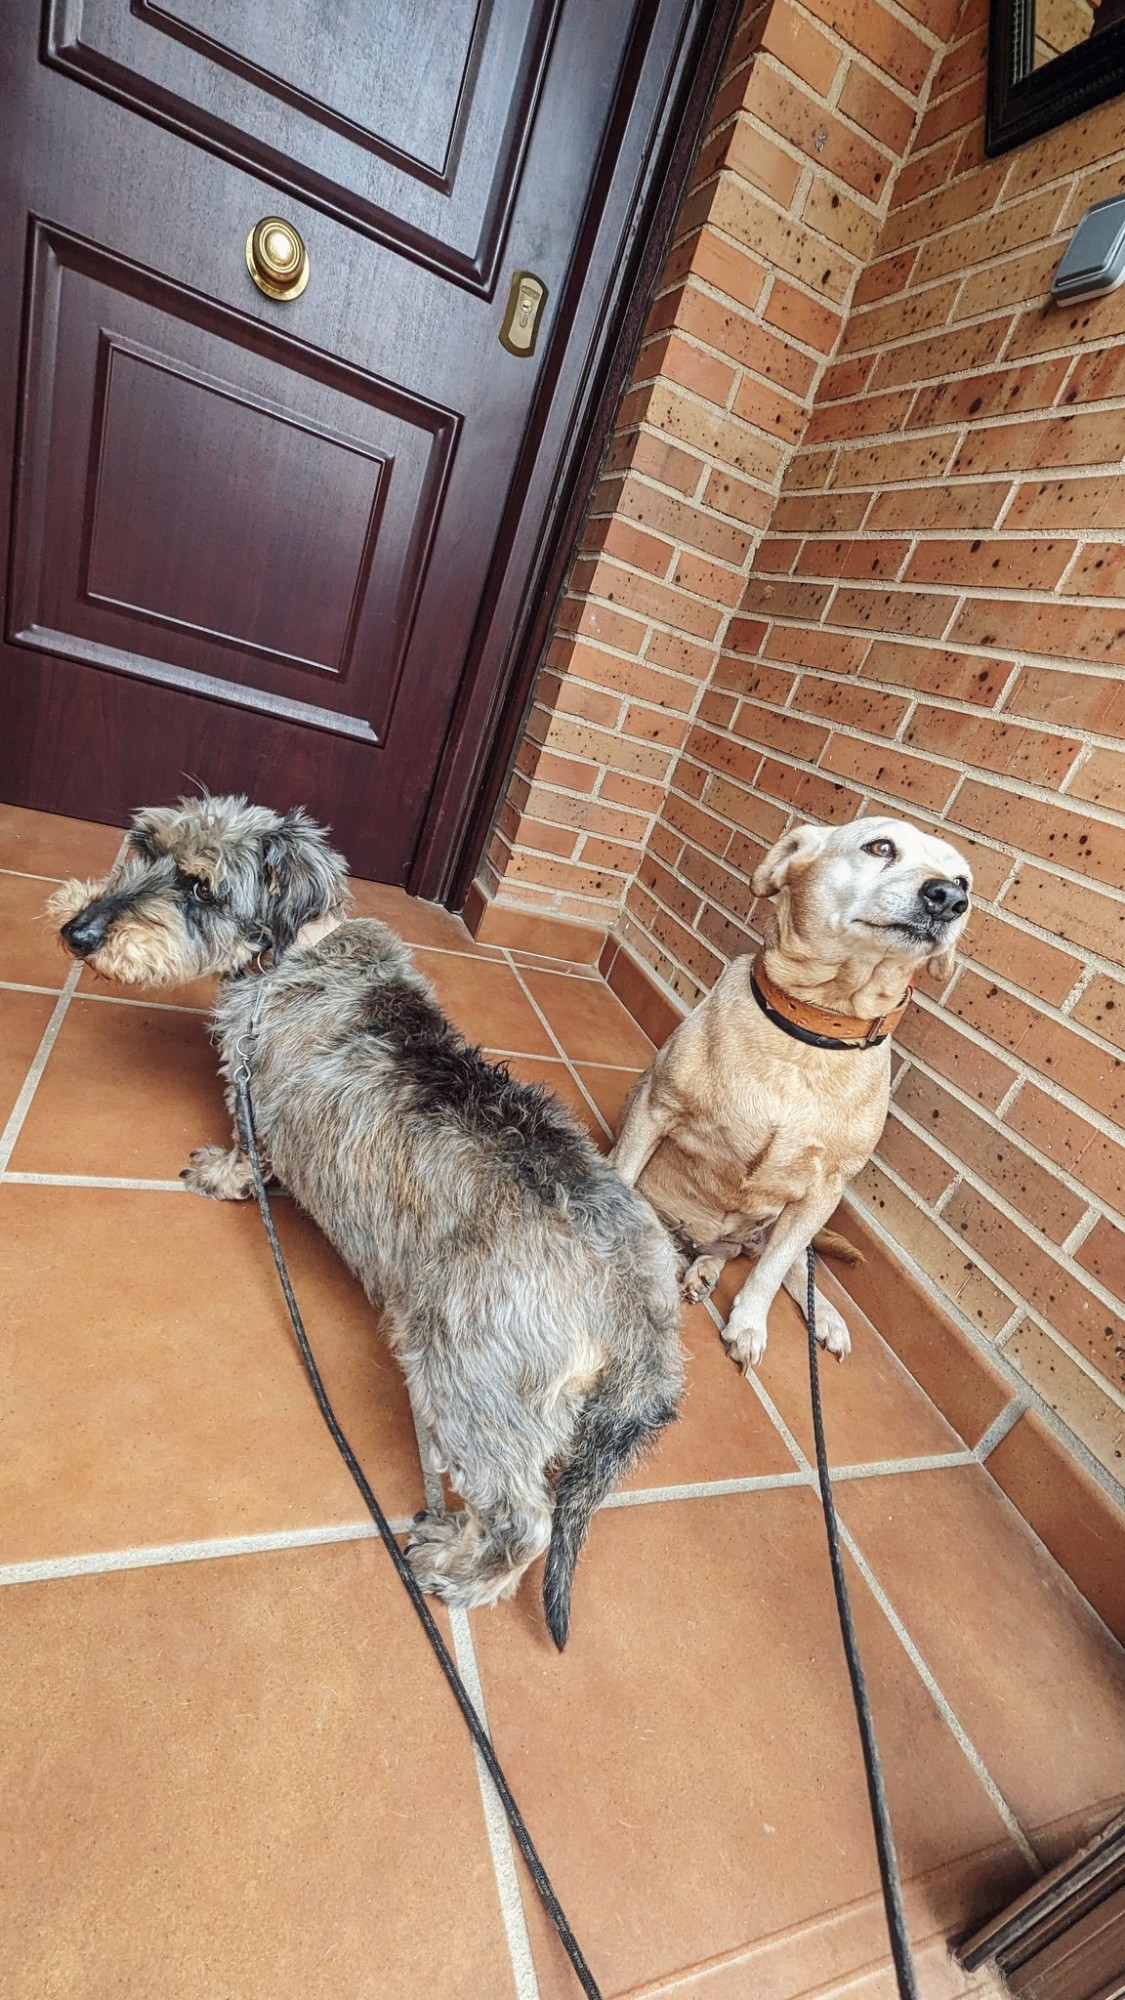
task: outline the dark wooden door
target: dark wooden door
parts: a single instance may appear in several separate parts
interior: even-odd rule
[[[388,880],[408,881],[458,697],[547,354],[568,336],[558,317],[589,218],[598,160],[623,90],[637,90],[637,45],[676,35],[673,0],[45,0],[4,9],[3,348],[2,490],[14,496],[0,688],[0,798],[115,822],[137,804],[169,799],[197,781],[276,804],[305,803],[332,823],[356,870]],[[247,234],[264,216],[279,215],[304,239],[308,287],[286,302],[263,296],[247,271]],[[513,272],[533,271],[548,292],[535,354],[517,357],[499,341]]]

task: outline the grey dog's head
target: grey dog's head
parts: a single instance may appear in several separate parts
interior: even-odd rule
[[[282,953],[313,918],[345,913],[348,903],[345,861],[329,847],[324,833],[299,807],[282,815],[240,797],[204,797],[181,800],[176,807],[142,809],[134,817],[125,854],[104,880],[65,882],[47,905],[68,950],[103,976],[128,983],[162,986],[241,969],[265,948]]]

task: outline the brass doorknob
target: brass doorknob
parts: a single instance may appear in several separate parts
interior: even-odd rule
[[[295,228],[281,218],[267,217],[258,222],[248,236],[246,244],[246,263],[253,282],[268,297],[279,300],[295,299],[306,289],[309,276],[309,258],[304,242]]]

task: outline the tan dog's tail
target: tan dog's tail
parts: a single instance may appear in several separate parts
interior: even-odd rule
[[[818,1254],[833,1257],[850,1266],[866,1264],[865,1255],[844,1237],[835,1231],[825,1228],[818,1232],[813,1239],[813,1247]]]

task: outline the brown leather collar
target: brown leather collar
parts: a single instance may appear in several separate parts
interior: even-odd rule
[[[834,1048],[874,1047],[886,1040],[903,1018],[914,992],[913,985],[908,986],[906,994],[897,1007],[872,1021],[824,1009],[785,993],[769,978],[760,955],[750,967],[750,985],[758,1004],[774,1024],[795,1038],[819,1047]]]

